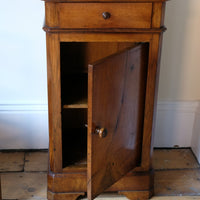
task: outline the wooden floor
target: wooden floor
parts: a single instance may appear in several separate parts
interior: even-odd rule
[[[155,195],[151,200],[200,200],[200,166],[197,162],[190,149],[173,149],[169,150],[165,149],[156,149],[154,152],[153,163],[155,171]],[[3,199],[8,200],[46,200],[46,196],[47,180],[46,176],[47,166],[47,152],[0,152],[0,169],[2,180],[2,191]],[[125,197],[113,195],[109,196],[103,195],[96,199],[101,200],[117,200],[126,199]]]

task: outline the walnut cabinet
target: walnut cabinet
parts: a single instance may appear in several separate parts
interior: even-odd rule
[[[48,90],[49,122],[49,161],[48,184],[48,200],[74,200],[86,196],[90,200],[105,192],[116,192],[123,195],[132,200],[144,200],[153,195],[153,170],[151,164],[153,129],[155,120],[154,113],[156,104],[159,69],[159,63],[161,50],[162,34],[165,30],[163,23],[165,6],[165,0],[45,0],[45,24],[47,52]]]

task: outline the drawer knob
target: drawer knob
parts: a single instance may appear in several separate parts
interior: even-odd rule
[[[105,128],[101,128],[97,127],[96,126],[95,131],[94,133],[99,135],[100,138],[102,138],[106,137],[107,133],[106,129]]]
[[[110,18],[111,16],[112,15],[108,12],[103,12],[102,15],[105,20]]]

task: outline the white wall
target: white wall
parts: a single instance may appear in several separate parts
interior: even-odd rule
[[[5,1],[1,2],[1,6],[0,17],[1,21],[0,32],[0,46],[1,44],[0,53],[1,62],[0,71],[0,104],[47,104],[46,85],[46,79],[45,34],[42,29],[44,14],[43,2],[39,0],[12,0],[10,1]]]
[[[168,30],[164,33],[163,46],[161,60],[160,82],[159,85],[159,100],[166,101],[183,101],[200,100],[200,77],[199,79],[200,71],[200,64],[199,60],[200,54],[200,0],[172,0],[166,2],[166,7],[165,24]]]
[[[0,65],[0,148],[48,148],[47,113],[43,114],[47,104],[46,71],[46,58],[45,35],[44,31],[42,30],[44,15],[44,3],[39,0],[13,0],[9,1],[2,1],[0,11],[0,60],[1,60]]]

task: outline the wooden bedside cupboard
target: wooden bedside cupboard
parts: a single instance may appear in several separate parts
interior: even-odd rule
[[[153,195],[153,170],[151,164],[153,129],[154,125],[158,83],[162,35],[165,30],[164,23],[165,0],[45,0],[45,24],[47,52],[48,94],[49,122],[49,161],[48,184],[48,200],[74,200],[87,195],[88,199],[92,200],[100,194],[106,192],[116,192],[123,195],[132,200],[145,200]]]

